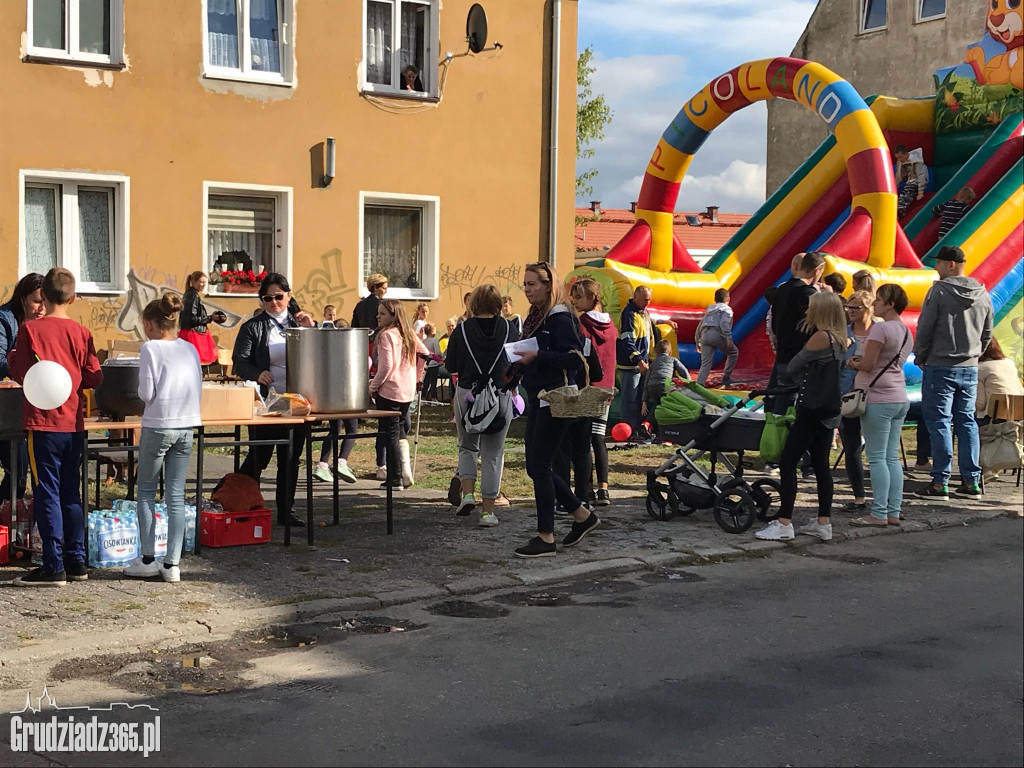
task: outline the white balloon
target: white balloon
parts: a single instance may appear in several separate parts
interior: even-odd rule
[[[72,391],[72,381],[69,372],[59,363],[51,361],[38,361],[26,373],[23,384],[23,393],[26,399],[34,406],[42,410],[48,410],[60,407],[69,399]]]

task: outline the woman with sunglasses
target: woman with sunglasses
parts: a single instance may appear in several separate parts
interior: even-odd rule
[[[844,452],[846,472],[854,494],[854,500],[843,507],[844,511],[862,513],[868,511],[865,493],[865,476],[862,458],[862,431],[859,417],[843,417],[839,429]],[[847,328],[848,347],[844,362],[863,355],[868,336],[874,321],[872,315],[873,293],[863,290],[856,290],[848,299],[845,308],[848,323]],[[842,393],[845,394],[853,388],[857,371],[844,364],[841,374]]]
[[[290,286],[285,275],[269,272],[260,284],[259,297],[264,311],[244,323],[241,327],[235,341],[232,359],[235,372],[245,380],[258,382],[262,396],[266,396],[271,388],[280,393],[286,392],[286,344],[284,331],[290,328],[315,326],[314,320],[304,312],[293,313],[289,308],[291,297]],[[278,466],[276,486],[277,523],[283,525],[289,515],[291,526],[303,526],[304,522],[293,510],[299,462],[307,431],[304,427],[295,427],[292,431],[290,462],[284,463],[284,445],[278,445]],[[239,472],[257,479],[269,463],[275,445],[259,445],[251,447]],[[289,433],[290,427],[272,425],[249,428],[251,438],[256,440],[280,439]]]
[[[554,521],[556,497],[565,509],[572,510],[574,521],[570,532],[562,541],[562,546],[573,546],[600,524],[599,518],[582,504],[562,477],[553,471],[553,461],[564,440],[570,420],[553,417],[547,403],[538,399],[539,392],[564,386],[567,379],[573,382],[581,369],[583,344],[574,312],[568,303],[563,285],[554,269],[544,262],[527,264],[524,274],[523,290],[532,307],[523,325],[522,339],[536,338],[538,350],[525,351],[514,368],[513,377],[520,377],[527,394],[527,419],[525,443],[527,473],[533,481],[538,517],[537,536],[514,551],[517,557],[528,558],[554,556],[557,548],[554,539]]]

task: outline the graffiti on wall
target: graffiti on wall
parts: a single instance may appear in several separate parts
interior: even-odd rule
[[[181,291],[167,283],[160,285],[141,278],[133,267],[128,274],[128,290],[118,311],[114,311],[117,329],[140,340],[145,338],[141,313],[149,302],[160,297],[166,292],[182,295]],[[220,327],[229,329],[236,327],[244,317],[206,298],[204,304],[209,313],[219,309],[227,315],[227,321]],[[111,310],[104,309],[106,302],[92,309],[93,314],[100,312],[100,317],[106,320]],[[94,333],[101,329],[108,329],[115,321],[111,321],[105,326],[92,325],[91,329]],[[119,299],[111,299],[111,303],[117,303]]]
[[[493,284],[503,294],[513,294],[521,289],[523,264],[515,262],[498,266],[484,265],[469,265],[457,268],[446,264],[440,266],[440,291],[448,297],[461,299],[463,294],[482,284]]]
[[[303,308],[312,312],[317,316],[321,315],[324,307],[329,304],[335,306],[339,316],[346,316],[346,299],[356,292],[355,288],[347,284],[342,272],[342,250],[335,248],[321,255],[320,260],[321,266],[309,272],[304,283],[293,291],[297,300]],[[357,300],[356,296],[352,295],[352,300]]]

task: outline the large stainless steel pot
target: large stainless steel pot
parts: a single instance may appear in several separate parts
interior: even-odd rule
[[[102,365],[103,380],[94,392],[94,401],[100,413],[122,422],[128,416],[142,416],[145,404],[138,396],[140,362],[139,358],[119,358],[106,360]]]
[[[336,413],[366,410],[370,408],[368,359],[369,355],[369,331],[365,329],[339,328],[295,328],[286,330],[286,387],[288,391],[301,394],[310,401],[314,413]]]

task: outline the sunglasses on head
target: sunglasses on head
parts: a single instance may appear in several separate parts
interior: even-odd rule
[[[270,303],[276,301],[282,301],[285,297],[285,293],[278,293],[280,294],[267,295],[261,296],[261,301],[265,303]]]

